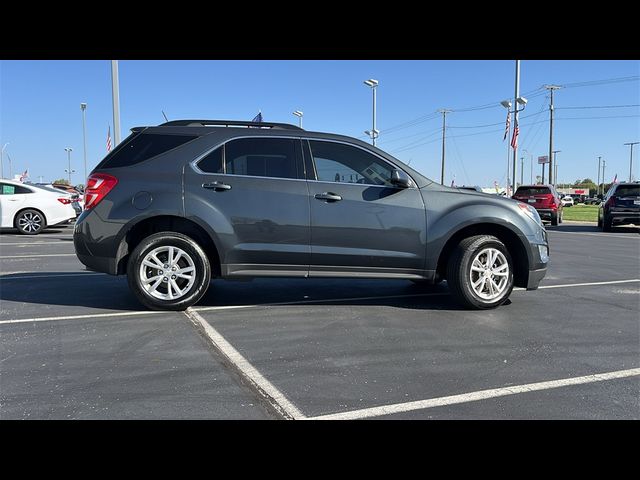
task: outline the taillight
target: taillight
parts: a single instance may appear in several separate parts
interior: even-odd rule
[[[85,195],[85,210],[88,210],[96,206],[115,186],[118,182],[117,178],[111,175],[100,173],[93,174],[88,177],[84,195]]]
[[[58,198],[57,200],[61,203],[65,205],[72,203],[72,201],[70,199],[66,198]]]

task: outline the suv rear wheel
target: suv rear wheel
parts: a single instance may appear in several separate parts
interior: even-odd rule
[[[556,212],[551,214],[551,224],[552,226],[556,226],[559,224],[559,220],[561,223],[560,215],[562,214],[559,214],[556,210]]]
[[[206,254],[199,245],[188,236],[173,232],[160,232],[145,238],[131,253],[127,266],[128,285],[140,302],[154,310],[184,310],[199,301],[206,292],[211,279],[211,268]]]
[[[495,308],[507,300],[514,286],[513,269],[513,263],[509,252],[505,246],[498,238],[488,235],[480,235],[467,238],[461,241],[452,254],[447,267],[447,280],[453,296],[465,306],[476,309],[484,309]]]

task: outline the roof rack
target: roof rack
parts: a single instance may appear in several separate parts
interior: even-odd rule
[[[225,126],[227,127],[232,126],[264,128],[298,130],[303,130],[303,129],[295,125],[283,123],[263,122],[242,121],[226,120],[177,120],[164,123],[158,126]]]

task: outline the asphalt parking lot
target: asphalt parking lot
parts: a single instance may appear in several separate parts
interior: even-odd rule
[[[566,224],[549,228],[551,258],[548,273],[537,292],[513,291],[510,303],[492,311],[462,311],[451,301],[445,284],[425,289],[403,280],[258,279],[247,282],[214,281],[203,301],[185,313],[150,312],[142,309],[128,289],[126,278],[87,272],[74,255],[71,227],[54,229],[29,238],[10,231],[0,233],[0,419],[276,419],[281,418],[382,419],[640,419],[640,228],[621,227],[604,234],[591,225]]]

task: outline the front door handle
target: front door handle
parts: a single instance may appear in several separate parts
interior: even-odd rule
[[[202,187],[206,189],[211,189],[217,191],[224,191],[229,190],[233,187],[232,186],[224,183],[216,181],[217,182],[210,183],[206,183],[202,184]]]
[[[315,195],[315,198],[319,200],[324,200],[327,202],[334,202],[342,200],[342,196],[335,194],[331,192],[324,192]]]

